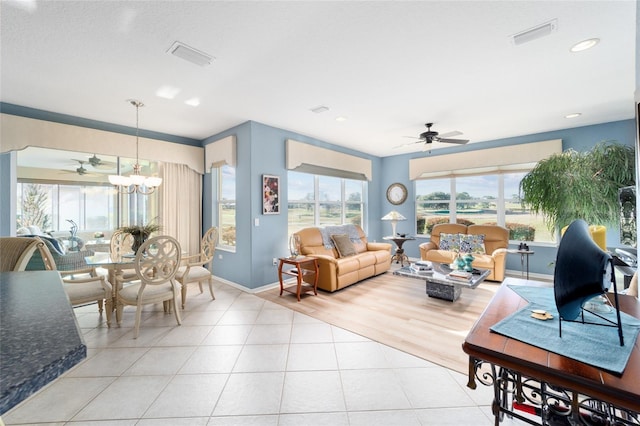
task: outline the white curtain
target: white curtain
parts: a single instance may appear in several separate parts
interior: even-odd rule
[[[170,235],[177,239],[184,251],[190,254],[198,254],[200,247],[202,224],[202,175],[183,164],[159,162],[159,171],[163,181],[159,188],[160,214],[163,234]]]

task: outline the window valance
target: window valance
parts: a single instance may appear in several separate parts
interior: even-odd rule
[[[236,135],[231,135],[209,144],[205,145],[205,164],[208,171],[211,168],[217,168],[226,165],[234,167],[236,166]]]
[[[513,172],[530,170],[537,162],[554,154],[562,152],[562,139],[553,140],[500,147],[435,156],[431,156],[411,159],[409,163],[409,172],[411,180],[441,177],[451,177],[478,174],[485,174],[499,172]]]
[[[136,158],[136,149],[133,137],[130,135],[30,118],[6,114],[0,114],[1,122],[1,141],[0,152],[18,151],[30,146],[100,154]],[[143,159],[173,163],[184,164],[200,174],[204,174],[204,149],[200,147],[139,137],[139,157]]]
[[[349,179],[362,180],[371,180],[372,170],[371,160],[300,142],[290,139],[286,139],[286,166],[288,170],[293,170],[301,172],[331,176]]]

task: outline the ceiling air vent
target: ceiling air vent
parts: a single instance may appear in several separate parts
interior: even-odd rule
[[[176,41],[169,49],[167,52],[172,54],[187,61],[200,66],[205,66],[210,64],[214,58],[207,54],[178,41]]]
[[[524,31],[518,33],[512,36],[512,42],[517,46],[534,40],[540,38],[547,36],[556,31],[558,26],[557,19],[554,19],[550,21]]]

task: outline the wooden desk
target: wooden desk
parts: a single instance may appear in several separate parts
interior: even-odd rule
[[[298,302],[302,293],[313,292],[317,296],[317,288],[319,268],[318,267],[317,259],[312,257],[300,256],[301,257],[287,258],[279,258],[279,262],[278,271],[280,287],[280,295],[281,297],[284,291],[296,294]],[[284,286],[283,275],[295,276],[297,280],[297,285],[286,287]],[[304,277],[313,275],[313,284],[304,283]],[[283,270],[283,266],[287,264],[295,267],[288,270]],[[313,269],[309,269],[310,265]]]
[[[617,376],[591,366],[495,333],[490,332],[490,327],[515,311],[527,305],[527,301],[508,288],[507,284],[537,285],[550,285],[508,277],[464,340],[463,349],[469,356],[469,387],[475,389],[477,381],[494,388],[493,412],[496,426],[505,413],[531,424],[549,424],[550,416],[579,416],[580,412],[595,413],[609,420],[607,424],[636,425],[640,423],[640,342],[636,342],[623,375]],[[619,295],[620,309],[630,315],[640,319],[640,302],[634,297]],[[521,416],[522,411],[513,411],[513,402],[528,405],[541,412],[546,419],[540,423],[535,422],[535,416]],[[555,411],[556,403],[564,408]]]

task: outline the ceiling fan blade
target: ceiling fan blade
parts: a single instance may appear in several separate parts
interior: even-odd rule
[[[453,131],[437,135],[441,138],[448,138],[461,135],[463,134],[462,132],[455,130],[457,131]]]
[[[91,166],[97,169],[110,170],[111,170],[115,168],[115,163],[105,161],[98,164],[94,164]]]
[[[459,139],[449,139],[437,137],[437,138],[433,139],[436,140],[438,142],[446,143],[461,144],[459,145],[465,144],[469,142],[469,140]]]
[[[417,140],[419,141],[411,142],[407,143],[398,145],[393,147],[392,149],[396,149],[404,147],[411,146],[417,144],[425,142],[422,140]]]

